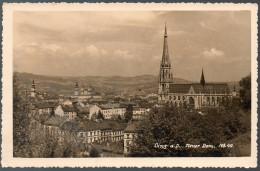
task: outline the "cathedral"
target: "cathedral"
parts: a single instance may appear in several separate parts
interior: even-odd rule
[[[91,83],[88,88],[85,88],[85,87],[83,83],[80,87],[77,82],[76,82],[74,90],[74,97],[83,98],[99,98],[101,97],[99,93],[95,92],[93,86],[92,88]]]
[[[161,103],[170,103],[176,106],[186,105],[191,107],[197,109],[208,106],[213,106],[217,107],[220,103],[225,97],[231,97],[236,95],[235,88],[233,93],[230,93],[229,87],[228,87],[227,83],[207,83],[204,76],[203,69],[202,70],[201,78],[199,83],[181,84],[177,84],[173,82],[173,77],[171,69],[171,63],[169,55],[167,37],[168,39],[166,24],[165,27],[164,41],[162,59],[160,65],[160,70],[158,78],[158,82],[159,86],[158,91],[158,101]]]

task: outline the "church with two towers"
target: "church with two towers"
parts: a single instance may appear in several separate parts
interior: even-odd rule
[[[162,59],[160,65],[160,71],[158,77],[158,99],[159,103],[170,103],[175,106],[179,106],[186,105],[191,107],[197,109],[208,106],[213,106],[218,107],[221,102],[224,98],[228,97],[229,98],[236,95],[235,90],[231,93],[227,84],[228,83],[207,83],[204,76],[203,69],[202,70],[201,78],[199,83],[179,84],[174,83],[171,68],[171,61],[169,56],[168,43],[167,39],[168,37],[166,24],[165,26],[164,41]]]

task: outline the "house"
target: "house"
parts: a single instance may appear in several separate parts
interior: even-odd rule
[[[90,107],[86,107],[76,106],[77,111],[78,113],[77,114],[79,118],[84,119],[89,119],[90,109]]]
[[[37,105],[37,110],[39,115],[45,114],[50,115],[54,114],[54,110],[55,106],[53,103],[42,103]]]
[[[126,108],[123,108],[118,105],[120,104],[106,104],[104,105],[95,105],[90,108],[90,115],[89,119],[91,119],[93,115],[94,114],[98,115],[99,111],[102,113],[105,119],[112,119],[110,118],[117,116],[115,117],[119,116],[117,115],[124,116],[125,112],[126,112]]]
[[[113,122],[107,124],[112,128],[111,136],[111,140],[114,141],[119,141],[123,139],[124,137],[124,130],[126,126],[125,125]]]
[[[65,122],[69,121],[69,119],[64,117],[54,116],[52,117],[51,117],[47,120],[45,122],[44,121],[43,128],[45,135],[55,136],[59,136],[64,135],[64,133],[60,128]]]
[[[94,105],[90,107],[89,118],[90,119],[96,115],[97,116],[99,111],[101,111],[101,108],[99,106],[95,105]]]
[[[77,116],[77,109],[72,105],[60,105],[55,109],[54,113],[55,111],[55,115],[62,117],[66,117],[70,119],[70,120],[74,120]]]
[[[149,104],[140,104],[142,105],[137,104],[137,105],[133,107],[133,119],[137,119],[137,120],[142,118],[144,115],[148,114],[148,113],[151,109],[151,105]]]
[[[137,123],[133,122],[134,123],[131,123],[125,128],[124,133],[124,154],[126,154],[126,155],[130,153],[131,147],[131,146],[134,142],[134,140],[137,136],[137,129],[136,127]]]

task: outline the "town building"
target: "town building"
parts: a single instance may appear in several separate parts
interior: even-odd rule
[[[114,118],[119,116],[124,117],[125,111],[126,113],[126,108],[120,107],[120,105],[118,104],[106,104],[102,105],[95,105],[90,108],[90,112],[89,119],[91,119],[95,113],[95,115],[98,115],[99,111],[103,114],[104,118],[105,119],[109,119]]]
[[[136,123],[132,123],[130,124],[125,128],[124,133],[124,154],[126,155],[130,153],[131,151],[131,146],[133,145],[134,141],[137,136],[137,132]]]
[[[224,98],[232,97],[233,94],[230,91],[227,83],[210,83],[206,82],[204,75],[203,68],[200,83],[181,84],[177,84],[173,82],[173,77],[171,69],[171,63],[169,55],[167,37],[168,38],[166,24],[165,26],[164,42],[162,58],[160,66],[160,72],[158,78],[158,82],[159,86],[158,91],[158,99],[159,103],[170,103],[176,106],[181,106],[186,105],[191,107],[197,109],[208,106],[218,106]]]
[[[54,112],[56,116],[62,117],[69,118],[69,120],[75,120],[77,116],[77,112],[76,108],[72,105],[64,105],[60,104],[55,110]]]
[[[41,103],[37,105],[37,113],[40,115],[44,114],[49,115],[53,115],[54,113],[55,105],[52,103]]]
[[[101,97],[100,93],[99,93],[95,91],[94,92],[94,88],[91,85],[91,83],[88,88],[85,88],[85,86],[83,83],[80,88],[77,82],[76,82],[74,90],[74,96],[72,96],[72,97],[83,100],[84,99],[88,99],[92,98],[97,99],[101,98]]]
[[[46,135],[48,135],[57,136],[60,140],[65,135],[69,135],[74,136],[75,140],[90,144],[95,143],[99,143],[109,141],[118,141],[123,140],[125,126],[124,124],[114,123],[98,123],[91,121],[86,121],[82,122],[78,121],[72,121],[68,118],[56,116],[52,117],[50,117],[46,122],[45,120],[43,127]]]

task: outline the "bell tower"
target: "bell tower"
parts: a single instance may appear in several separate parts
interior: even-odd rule
[[[76,82],[74,91],[74,95],[77,96],[79,95],[79,87],[77,82]]]
[[[34,98],[36,94],[35,83],[33,78],[31,86],[31,97]]]
[[[158,78],[159,87],[158,90],[158,100],[161,101],[168,101],[169,99],[169,95],[168,97],[169,91],[169,87],[172,82],[173,84],[173,79],[171,69],[171,62],[169,56],[168,46],[167,37],[167,28],[165,23],[165,28],[164,41],[162,58],[160,66],[160,70]]]

